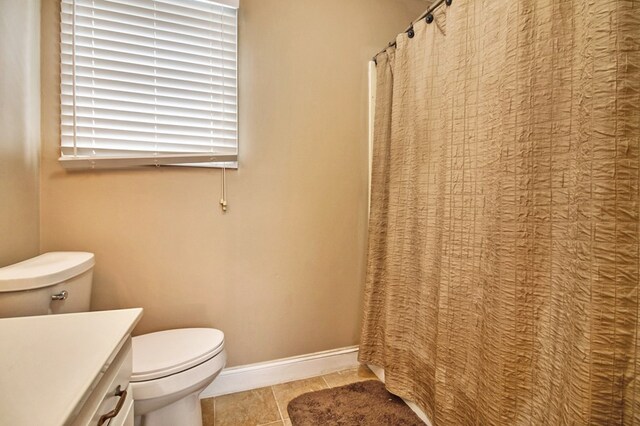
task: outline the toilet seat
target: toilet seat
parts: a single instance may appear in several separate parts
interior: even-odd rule
[[[211,383],[224,367],[226,363],[226,351],[223,350],[201,364],[179,373],[157,379],[130,383],[134,401],[135,416],[145,415],[175,402],[193,393],[199,394],[203,389]],[[198,400],[196,406],[200,406]],[[178,421],[172,424],[180,424]]]
[[[133,337],[132,341],[133,349],[133,370],[131,382],[141,382],[159,379],[179,373],[197,366],[216,356],[224,349],[224,334],[220,330],[208,328],[184,328],[157,332]]]

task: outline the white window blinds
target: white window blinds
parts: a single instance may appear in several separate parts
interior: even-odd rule
[[[89,168],[197,163],[228,166],[237,161],[238,130],[237,89],[237,0],[61,0],[61,163],[68,168]]]

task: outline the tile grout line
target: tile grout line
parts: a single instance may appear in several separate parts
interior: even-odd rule
[[[282,409],[281,411],[280,405],[275,393],[274,386],[270,386],[271,391],[273,396],[276,403],[276,404],[280,418],[280,420],[284,425],[284,418],[282,414]]]
[[[326,385],[329,390],[331,387],[327,381],[324,375],[322,376],[320,376]]]

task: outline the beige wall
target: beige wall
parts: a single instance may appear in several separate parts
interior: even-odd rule
[[[88,250],[97,254],[93,309],[141,306],[146,310],[136,333],[175,327],[212,326],[225,331],[231,366],[351,345],[358,342],[365,257],[367,202],[367,61],[427,6],[420,0],[242,0],[240,18],[240,170],[228,172],[228,213],[219,210],[220,172],[212,169],[170,168],[98,172],[66,173],[58,164],[58,0],[43,0],[42,55],[43,75],[42,250]]]
[[[39,117],[40,111],[40,60],[39,56],[40,18],[40,2],[36,0],[0,0],[0,267],[34,256],[38,253],[39,243],[39,222],[38,215],[39,207],[38,178],[40,135]]]

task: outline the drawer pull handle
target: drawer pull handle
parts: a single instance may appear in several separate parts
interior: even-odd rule
[[[118,403],[115,408],[111,411],[101,416],[98,422],[98,426],[101,426],[107,422],[108,420],[117,416],[121,410],[123,406],[126,399],[127,394],[127,390],[121,390],[121,386],[118,386],[114,395],[119,397]]]

